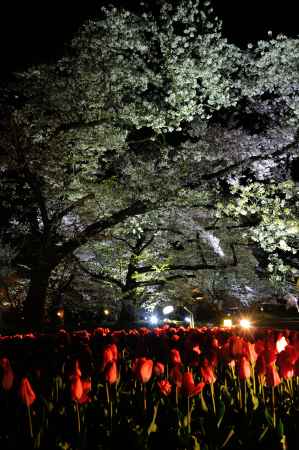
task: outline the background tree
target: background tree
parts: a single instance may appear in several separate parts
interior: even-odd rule
[[[242,51],[222,38],[220,23],[211,17],[209,5],[195,0],[179,2],[177,6],[163,3],[157,15],[147,12],[141,14],[114,7],[103,9],[98,20],[92,20],[83,26],[61,59],[56,63],[32,68],[18,76],[18,81],[4,91],[5,108],[1,118],[3,132],[0,139],[2,173],[1,186],[6,198],[5,212],[9,226],[6,237],[15,229],[21,228],[14,238],[21,249],[18,260],[30,268],[30,283],[25,304],[25,314],[29,323],[40,323],[43,319],[45,299],[51,273],[67,257],[81,246],[130,217],[161,207],[166,208],[177,198],[188,204],[190,190],[201,199],[216,185],[221,194],[221,182],[234,175],[240,176],[246,169],[258,173],[257,163],[288,156],[298,145],[297,121],[298,115],[298,40],[278,37]],[[235,128],[235,135],[240,135],[240,144],[227,151],[227,126]],[[256,113],[263,127],[255,135],[247,125]],[[16,208],[24,192],[26,203]]]
[[[128,219],[123,225],[115,227],[105,238],[92,241],[79,251],[77,256],[79,265],[82,271],[100,284],[107,284],[114,287],[118,301],[125,307],[128,303],[136,307],[157,297],[157,291],[166,291],[173,285],[173,281],[179,279],[185,280],[196,277],[196,272],[200,270],[212,270],[229,268],[237,265],[237,257],[233,241],[225,244],[225,254],[217,237],[203,228],[198,222],[196,214],[199,214],[199,210],[189,208],[183,211],[174,208],[141,216],[137,219]]]

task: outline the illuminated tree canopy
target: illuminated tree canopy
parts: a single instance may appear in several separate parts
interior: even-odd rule
[[[151,238],[149,228],[160,234],[147,249],[148,264],[153,268],[161,256],[177,266],[185,264],[182,255],[174,262],[164,230],[170,228],[170,217],[184,217],[184,242],[204,234],[204,228],[216,223],[215,236],[227,226],[247,227],[247,241],[261,249],[264,268],[278,281],[296,276],[298,268],[298,176],[291,179],[298,160],[299,70],[299,39],[280,36],[241,49],[224,39],[220,22],[214,15],[209,2],[190,0],[176,4],[163,3],[158,14],[146,9],[141,14],[116,7],[102,8],[98,18],[87,22],[66,48],[64,57],[54,63],[36,66],[16,75],[15,80],[2,89],[2,102],[0,147],[1,153],[1,238],[4,248],[15,248],[18,255],[11,260],[28,268],[29,285],[24,310],[28,321],[42,322],[50,275],[65,259],[84,246],[90,246],[106,256],[111,253],[110,265],[117,267],[116,255],[120,245],[114,236],[123,239],[135,220],[145,241]],[[193,212],[208,211],[209,220],[192,221]],[[187,252],[196,273],[195,253],[191,245]],[[233,243],[227,234],[226,247]],[[141,269],[135,266],[135,279]]]

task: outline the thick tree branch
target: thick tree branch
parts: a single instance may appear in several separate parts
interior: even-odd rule
[[[36,200],[41,214],[44,230],[47,231],[49,224],[49,219],[45,200],[43,196],[40,183],[36,176],[31,172],[28,165],[25,157],[25,153],[21,147],[16,127],[14,120],[11,120],[11,127],[13,135],[15,146],[15,150],[17,158],[20,164],[20,171],[23,171],[23,176],[25,180],[31,189],[32,193]]]
[[[90,193],[79,199],[78,200],[67,207],[60,211],[59,211],[53,215],[50,221],[50,226],[52,227],[58,224],[60,220],[70,212],[79,206],[81,206],[85,201],[89,199],[94,198],[94,194]]]
[[[261,161],[277,157],[292,150],[295,146],[299,144],[299,128],[298,128],[294,137],[294,141],[282,148],[277,150],[272,153],[266,154],[255,155],[243,160],[236,163],[230,165],[213,173],[209,173],[200,177],[201,180],[205,180],[210,181],[216,178],[220,178],[225,175],[237,169],[242,168],[246,168],[253,162],[257,161]]]
[[[202,248],[200,244],[200,238],[199,233],[196,233],[196,245],[200,255],[204,264],[207,264],[207,260],[206,259]]]
[[[128,207],[114,213],[109,216],[109,217],[101,219],[89,225],[75,236],[64,243],[57,249],[56,257],[59,261],[65,256],[75,250],[80,246],[84,244],[94,236],[98,233],[103,231],[106,229],[111,228],[119,223],[123,222],[125,220],[129,217],[137,215],[142,214],[149,210],[150,206],[145,204],[141,201],[137,201]]]
[[[235,246],[231,242],[230,247],[232,251],[232,262],[226,262],[218,264],[210,264],[206,263],[200,264],[176,264],[167,266],[165,273],[169,271],[173,271],[180,270],[186,271],[209,270],[213,270],[224,269],[230,267],[237,266],[238,262],[235,250]],[[134,270],[139,274],[153,272],[157,270],[152,266],[144,266],[142,267],[138,267]]]

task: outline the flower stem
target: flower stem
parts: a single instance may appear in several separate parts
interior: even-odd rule
[[[106,395],[108,406],[110,403],[109,389],[108,382],[106,382]]]
[[[146,385],[143,386],[144,399],[143,397],[144,403],[144,410],[146,413],[147,408],[147,404],[146,393]]]
[[[113,422],[113,403],[114,402],[110,401],[110,430],[112,434]]]
[[[276,427],[276,419],[275,402],[275,388],[276,387],[272,386],[272,398],[273,414],[273,423],[275,429]]]
[[[253,386],[253,391],[255,395],[256,393],[256,386],[255,371],[255,365],[253,364],[251,368],[252,372]]]
[[[188,433],[191,433],[191,425],[190,408],[190,398],[188,394],[187,399],[187,421]]]
[[[246,387],[247,383],[247,381],[245,378],[244,383],[244,411],[246,415],[247,413],[247,385]]]
[[[81,426],[80,413],[79,409],[78,402],[75,402],[76,407],[77,419],[78,432],[80,435],[81,430]]]
[[[211,394],[213,407],[214,414],[216,414],[215,400],[214,387],[214,383],[210,383]]]
[[[28,415],[29,423],[29,427],[30,437],[33,438],[33,430],[32,423],[31,410],[29,404],[27,407]]]

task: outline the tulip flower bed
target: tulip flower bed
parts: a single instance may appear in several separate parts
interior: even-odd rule
[[[4,450],[23,448],[49,450],[63,449],[67,450],[106,450],[123,447],[130,449],[160,449],[166,441],[171,449],[215,450],[220,449],[297,449],[299,436],[299,333],[292,331],[226,329],[222,328],[192,328],[164,328],[115,331],[99,328],[90,333],[85,331],[70,334],[63,330],[54,335],[18,335],[11,337],[0,337],[0,406],[1,410],[0,435],[0,448]]]

